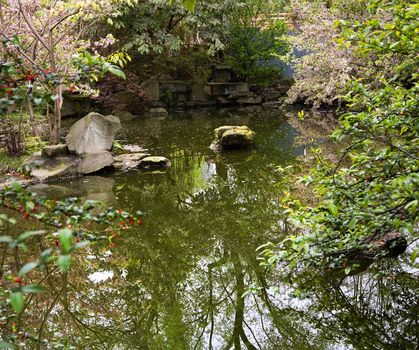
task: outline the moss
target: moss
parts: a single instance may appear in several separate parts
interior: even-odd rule
[[[214,131],[214,135],[216,139],[221,139],[222,135],[228,130],[235,128],[238,128],[235,126],[222,126],[220,127],[215,129]]]
[[[255,134],[255,132],[254,132],[247,127],[246,126],[243,126],[236,128],[225,131],[222,135],[223,139],[225,137],[233,137],[237,135],[240,138],[242,138],[247,141],[252,142],[254,138]]]

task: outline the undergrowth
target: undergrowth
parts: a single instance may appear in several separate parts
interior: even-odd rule
[[[0,150],[0,175],[3,175],[10,172],[22,172],[23,168],[23,158],[21,157],[12,157],[6,154],[4,150]]]

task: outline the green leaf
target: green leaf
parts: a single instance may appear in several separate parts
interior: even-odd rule
[[[356,226],[357,222],[357,219],[356,218],[352,218],[348,225],[349,229],[353,230]]]
[[[15,346],[12,344],[2,341],[0,341],[0,349],[15,349]]]
[[[419,248],[417,249],[416,249],[412,252],[411,259],[411,265],[414,266],[419,253]]]
[[[19,277],[21,277],[28,273],[28,272],[32,270],[38,266],[38,263],[34,262],[30,262],[30,263],[25,264],[20,270],[18,274]]]
[[[23,292],[30,293],[40,293],[44,292],[44,288],[42,286],[35,284],[30,284],[28,285],[23,287],[22,290]]]
[[[45,231],[43,230],[39,230],[37,231],[29,231],[25,232],[18,236],[17,241],[18,243],[22,243],[23,242],[27,239],[31,237],[45,233]]]
[[[346,267],[344,271],[346,275],[350,275],[349,274],[351,271],[351,267],[347,267],[347,269]]]
[[[35,205],[32,201],[27,201],[25,205],[26,205],[27,210],[31,210],[34,209]]]
[[[118,68],[114,66],[111,66],[107,68],[107,71],[114,75],[123,79],[126,79],[126,76],[124,72]]]
[[[20,313],[23,309],[24,303],[24,297],[22,293],[20,292],[16,292],[11,294],[9,300],[12,307],[16,313]]]
[[[71,230],[67,229],[63,229],[57,232],[61,243],[63,252],[65,253],[69,253],[71,251],[73,240],[73,235]]]
[[[334,204],[330,202],[328,205],[329,212],[335,217],[339,216],[338,215],[338,209]]]
[[[14,191],[18,192],[22,190],[23,188],[21,184],[17,182],[13,182],[11,185],[11,187],[12,187]]]
[[[71,256],[69,255],[61,255],[58,257],[57,264],[63,272],[69,271],[68,270],[68,269],[71,263]]]
[[[182,5],[188,9],[189,11],[194,12],[195,8],[196,0],[182,0]]]
[[[52,252],[52,248],[49,248],[45,250],[41,253],[40,257],[40,261],[42,262],[46,262],[44,261],[46,260],[50,257]]]
[[[13,239],[9,236],[0,236],[0,243],[9,243],[13,241]]]

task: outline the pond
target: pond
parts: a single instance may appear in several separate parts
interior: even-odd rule
[[[142,145],[150,154],[165,156],[171,160],[173,166],[167,171],[144,172],[134,171],[110,173],[36,186],[31,189],[55,198],[77,195],[130,211],[140,210],[144,213],[142,225],[125,231],[111,243],[92,246],[75,260],[69,278],[68,301],[71,312],[66,312],[58,305],[53,309],[44,331],[44,338],[58,338],[78,349],[357,349],[417,349],[418,333],[418,277],[398,261],[385,261],[387,274],[373,273],[347,278],[340,285],[333,283],[319,271],[307,271],[306,283],[314,285],[311,295],[298,297],[277,272],[260,267],[256,250],[261,244],[284,237],[287,228],[282,220],[280,204],[284,187],[278,168],[294,164],[297,156],[305,154],[307,146],[295,142],[299,133],[282,114],[223,112],[209,112],[175,115],[165,118],[139,118],[124,122],[121,143]],[[208,148],[212,140],[213,129],[222,125],[247,125],[257,133],[256,149],[215,154]],[[40,301],[27,322],[42,323],[35,313],[48,307],[48,303]],[[258,293],[243,295],[251,285],[267,287]]]

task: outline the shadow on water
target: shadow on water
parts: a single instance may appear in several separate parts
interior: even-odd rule
[[[286,228],[280,218],[281,180],[273,167],[293,163],[296,156],[304,153],[304,146],[295,146],[294,141],[297,133],[282,116],[243,115],[239,116],[223,113],[218,115],[196,115],[132,120],[123,125],[123,142],[141,144],[153,154],[167,156],[172,162],[172,168],[165,172],[144,173],[132,171],[35,186],[36,193],[57,197],[74,195],[133,211],[144,211],[144,223],[141,227],[125,231],[112,248],[105,246],[94,246],[75,263],[70,278],[69,300],[72,307],[71,318],[63,317],[64,310],[57,309],[47,333],[51,335],[58,330],[78,348],[133,349],[415,349],[418,338],[418,321],[417,278],[394,263],[386,276],[363,275],[349,278],[339,287],[316,271],[308,271],[306,281],[315,287],[309,298],[296,298],[275,271],[266,272],[259,265],[255,248],[286,233]],[[229,125],[247,125],[257,132],[257,147],[253,150],[215,154],[209,148],[214,127]],[[268,288],[259,294],[242,296],[252,283]],[[60,326],[66,320],[64,333]]]

